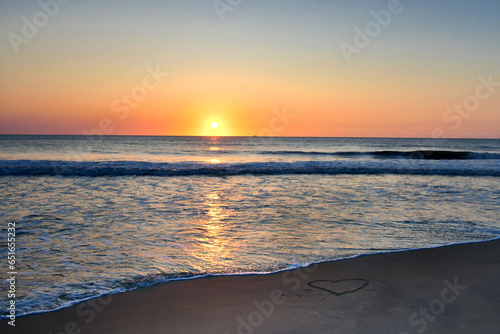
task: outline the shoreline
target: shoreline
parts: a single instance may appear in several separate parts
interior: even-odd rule
[[[266,272],[225,273],[203,274],[187,277],[172,278],[164,282],[153,283],[148,286],[135,288],[124,291],[104,293],[99,295],[72,302],[69,304],[50,310],[32,312],[20,315],[16,315],[16,319],[34,315],[40,315],[59,311],[94,299],[126,293],[142,289],[152,288],[157,285],[167,284],[179,281],[187,281],[201,279],[206,279],[218,277],[234,277],[260,275],[269,275],[276,274],[308,267],[321,264],[346,260],[355,259],[360,257],[385,254],[402,253],[420,250],[429,250],[442,248],[451,246],[460,245],[475,244],[493,241],[500,240],[500,237],[496,238],[478,241],[469,241],[440,245],[432,247],[416,248],[392,250],[373,253],[367,253],[318,262],[313,262],[306,264],[302,264],[289,268]],[[0,318],[0,322],[1,322],[9,318]]]
[[[414,333],[435,326],[428,332],[456,332],[458,327],[464,327],[463,333],[484,332],[500,327],[500,321],[496,320],[495,314],[500,314],[500,289],[496,286],[500,278],[500,238],[487,241],[471,242],[420,249],[361,255],[345,259],[323,262],[300,268],[269,273],[218,275],[176,280],[130,291],[98,297],[56,310],[20,316],[16,320],[16,328],[7,325],[7,319],[0,320],[0,328],[8,333],[41,333],[45,332],[70,333],[222,333],[327,333],[330,325],[337,324],[339,333],[383,333],[390,327],[394,333]],[[442,292],[448,287],[449,292],[453,285],[459,294],[451,303],[453,294]],[[425,313],[419,313],[419,307],[430,309]]]

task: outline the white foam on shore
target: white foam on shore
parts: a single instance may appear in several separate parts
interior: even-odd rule
[[[62,309],[68,308],[74,305],[105,296],[118,294],[141,289],[146,289],[156,285],[169,283],[175,281],[186,281],[214,277],[233,277],[255,275],[268,275],[275,274],[307,267],[314,265],[340,261],[375,255],[398,253],[401,253],[420,250],[427,250],[443,248],[451,246],[471,244],[476,244],[500,240],[500,237],[491,239],[479,241],[470,241],[440,245],[429,247],[409,249],[392,250],[385,252],[367,253],[325,261],[307,263],[305,264],[299,264],[279,270],[266,272],[227,273],[205,274],[197,275],[190,277],[185,277],[167,278],[163,281],[155,282],[145,286],[140,286],[130,289],[117,288],[115,290],[91,297],[79,300],[75,300],[57,308],[50,310],[38,311],[15,315],[18,317],[55,312]],[[0,320],[7,319],[7,317],[0,316]]]

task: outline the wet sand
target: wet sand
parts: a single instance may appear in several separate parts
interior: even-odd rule
[[[389,333],[403,334],[412,333],[500,333],[500,240],[486,242],[457,245],[431,249],[363,256],[357,258],[323,263],[306,268],[266,275],[225,276],[173,282],[152,287],[91,300],[59,311],[16,318],[15,330],[5,320],[0,323],[0,333],[66,333],[71,334],[98,333],[210,333],[221,334],[246,333]]]

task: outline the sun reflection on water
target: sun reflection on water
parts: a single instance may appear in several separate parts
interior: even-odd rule
[[[226,208],[224,197],[222,191],[211,191],[203,196],[203,209],[205,217],[200,221],[198,229],[199,233],[196,239],[197,242],[191,250],[192,256],[202,261],[202,266],[197,265],[196,268],[202,271],[208,268],[217,268],[222,271],[226,270],[234,257],[234,251],[238,246],[235,242],[234,238],[231,238],[231,233],[227,218],[231,215]]]

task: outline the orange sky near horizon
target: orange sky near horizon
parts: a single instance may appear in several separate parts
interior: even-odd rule
[[[123,17],[106,9],[97,10],[88,4],[68,4],[32,39],[15,53],[7,37],[0,42],[0,134],[83,134],[95,131],[108,135],[187,135],[250,136],[263,134],[281,136],[374,137],[432,137],[437,135],[451,137],[500,138],[500,89],[496,87],[469,112],[454,111],[455,105],[473,101],[477,90],[490,75],[495,83],[500,81],[498,62],[500,46],[486,39],[484,33],[500,25],[487,17],[475,20],[487,10],[459,1],[454,12],[446,14],[427,29],[421,27],[428,13],[444,4],[413,4],[372,40],[370,45],[348,62],[339,47],[341,42],[352,42],[355,28],[373,20],[370,10],[384,10],[388,4],[381,1],[348,8],[339,4],[315,4],[308,7],[303,4],[275,4],[265,7],[249,4],[239,7],[224,21],[220,21],[213,8],[179,3],[173,7],[163,4],[162,11],[127,2],[121,3]],[[5,36],[22,28],[22,16],[41,10],[35,4],[16,7],[12,4],[5,7],[0,19],[5,19],[0,31]],[[462,15],[470,10],[471,23],[453,23],[454,15]],[[284,122],[276,118],[276,110],[285,110],[291,117]],[[142,14],[129,21],[124,20],[127,14]],[[220,126],[213,130],[210,124],[216,120]],[[456,30],[468,31],[457,38]],[[279,12],[286,7],[289,13]]]

